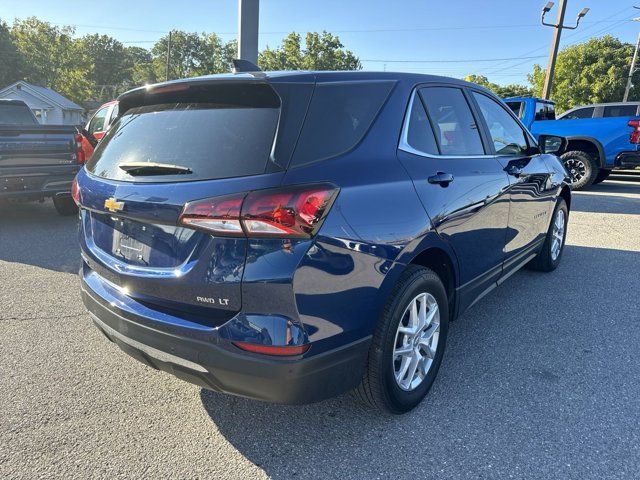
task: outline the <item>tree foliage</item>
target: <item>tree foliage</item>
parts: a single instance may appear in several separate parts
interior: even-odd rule
[[[593,38],[581,44],[569,46],[559,52],[555,67],[553,87],[550,97],[555,101],[559,111],[565,110],[579,105],[603,102],[622,101],[634,48],[631,44],[625,43],[609,35],[599,38]],[[546,70],[539,65],[535,65],[533,72],[528,78],[536,95],[541,95],[544,83]],[[640,90],[636,86],[631,93],[630,99],[640,99]]]
[[[259,54],[258,63],[261,69],[266,70],[360,70],[362,66],[357,56],[350,51],[345,49],[339,38],[324,30],[322,33],[312,32],[307,33],[305,39],[305,47],[303,48],[301,43],[302,39],[300,34],[293,32],[283,39],[282,45],[274,49],[268,47]]]
[[[11,36],[10,30],[7,24],[0,20],[0,88],[5,85],[12,83],[20,79],[20,57],[16,47]]]
[[[493,91],[497,95],[502,98],[521,96],[527,96],[532,94],[532,89],[524,85],[514,84],[503,86],[490,82],[486,76],[472,74],[466,76],[465,80],[469,82],[475,83]]]

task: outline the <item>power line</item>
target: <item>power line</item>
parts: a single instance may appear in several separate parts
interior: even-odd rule
[[[440,60],[409,60],[381,59],[361,59],[362,62],[391,63],[457,63],[480,62],[488,62],[509,60],[524,59],[522,58],[530,59],[541,58],[546,56],[541,54],[541,56],[521,57],[497,58],[471,59]]]

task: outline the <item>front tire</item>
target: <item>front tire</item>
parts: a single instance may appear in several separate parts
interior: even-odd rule
[[[438,372],[445,349],[449,319],[448,298],[442,282],[435,272],[427,268],[410,265],[403,274],[388,300],[374,333],[364,377],[360,385],[356,390],[356,394],[365,404],[385,412],[396,414],[406,413],[418,405],[429,391]]]
[[[573,150],[565,153],[560,157],[570,177],[570,183],[569,185],[572,190],[579,190],[587,187],[593,184],[599,172],[599,168],[594,158],[589,154],[583,151]]]
[[[64,216],[69,216],[77,214],[78,208],[71,196],[53,196],[53,202],[54,206],[59,215]]]
[[[569,215],[567,204],[563,198],[559,198],[554,211],[550,225],[541,250],[535,258],[531,261],[530,266],[532,269],[545,272],[549,272],[555,270],[559,264],[564,250],[567,229],[568,213]]]

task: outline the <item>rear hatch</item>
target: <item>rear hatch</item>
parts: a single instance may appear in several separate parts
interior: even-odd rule
[[[250,77],[246,80],[217,80],[175,83],[149,89],[139,89],[120,98],[120,116],[101,142],[79,178],[82,206],[82,243],[85,260],[91,269],[129,296],[156,310],[164,310],[207,325],[218,325],[241,309],[241,284],[247,249],[247,238],[220,236],[178,225],[179,217],[186,203],[202,199],[278,186],[300,126],[305,104],[300,102],[302,113],[290,111],[285,104],[287,95],[310,95],[312,84],[276,86]]]
[[[66,165],[77,163],[75,139],[75,127],[63,125],[58,126],[36,125],[0,125],[0,168],[7,167]]]

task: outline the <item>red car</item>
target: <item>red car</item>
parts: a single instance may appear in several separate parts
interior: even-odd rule
[[[100,140],[118,115],[118,100],[113,100],[102,105],[93,115],[86,125],[86,130],[94,136],[96,140]],[[90,158],[94,150],[94,148],[86,137],[82,137],[82,150],[84,151],[86,160]]]

